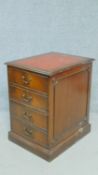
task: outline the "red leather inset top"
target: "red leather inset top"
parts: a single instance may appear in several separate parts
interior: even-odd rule
[[[73,65],[78,64],[82,62],[84,61],[82,60],[86,60],[78,56],[67,55],[63,54],[55,53],[48,53],[50,54],[46,54],[32,57],[26,59],[22,59],[15,62],[15,64],[20,65],[31,68],[35,68],[40,69],[47,71],[53,71],[61,68],[66,67]]]

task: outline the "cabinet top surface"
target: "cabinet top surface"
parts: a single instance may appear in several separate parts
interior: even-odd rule
[[[52,52],[44,54],[43,54],[30,57],[22,59],[17,60],[10,62],[7,63],[7,65],[13,66],[15,67],[24,69],[39,73],[44,74],[50,76],[51,76],[57,73],[65,70],[75,66],[88,63],[93,61],[95,59],[92,59],[85,57],[78,56],[65,54],[61,53]]]

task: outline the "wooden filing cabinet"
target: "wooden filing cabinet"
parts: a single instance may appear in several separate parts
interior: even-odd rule
[[[7,63],[8,71],[9,97],[10,106],[11,126],[11,130],[9,133],[9,139],[25,148],[49,161],[53,159],[62,152],[74,143],[85,135],[90,132],[89,115],[90,89],[91,85],[91,75],[92,65],[93,59],[70,55],[59,53],[53,52],[49,53],[31,57],[10,62]]]

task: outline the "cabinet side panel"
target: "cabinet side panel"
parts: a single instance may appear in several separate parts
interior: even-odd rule
[[[55,87],[55,108],[54,127],[54,135],[55,139],[57,137],[66,131],[66,132],[68,131],[77,125],[77,124],[86,119],[87,108],[88,90],[88,80],[89,74],[88,70],[86,70],[72,75],[63,79],[59,80]]]

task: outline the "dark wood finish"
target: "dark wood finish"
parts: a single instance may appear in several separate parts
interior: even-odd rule
[[[74,143],[85,135],[90,131],[89,116],[90,91],[91,81],[91,75],[92,63],[93,59],[85,58],[78,56],[68,55],[57,53],[50,53],[42,55],[28,58],[14,61],[7,63],[8,67],[9,98],[10,102],[11,126],[11,130],[9,133],[9,139],[17,143],[27,149],[33,152],[47,160],[50,161]]]
[[[14,100],[19,101],[22,103],[24,103],[34,107],[37,108],[44,110],[47,110],[48,108],[48,101],[47,96],[42,96],[40,93],[40,95],[29,90],[26,90],[22,88],[13,86],[11,86],[9,87],[10,93],[10,97],[14,102]]]
[[[32,110],[32,108],[27,107],[24,105],[20,105],[19,103],[11,102],[11,110],[10,108],[12,119],[13,117],[15,118],[19,118],[17,119],[24,120],[26,122],[28,122],[35,126],[39,128],[41,128],[45,130],[49,129],[48,128],[48,118],[47,114]]]
[[[36,74],[28,71],[24,71],[24,70],[11,67],[10,66],[8,70],[9,78],[10,83],[13,83],[23,86],[30,88],[34,90],[40,91],[46,93],[48,93],[48,80],[46,76]]]
[[[25,123],[25,122],[17,120],[17,119],[12,118],[12,126],[11,124],[12,128],[11,126],[12,131],[21,136],[22,136],[32,142],[32,141],[35,142],[36,142],[41,145],[47,145],[47,134],[44,132],[37,129],[36,129],[30,125]]]
[[[79,73],[74,76],[70,76],[66,78],[59,80],[58,81],[55,87],[55,108],[54,125],[54,137],[58,136],[57,137],[65,131],[66,132],[71,128],[75,126],[81,122],[82,120],[86,120],[86,111],[87,99],[88,81],[88,71],[84,71]],[[61,101],[62,103],[59,102]]]

